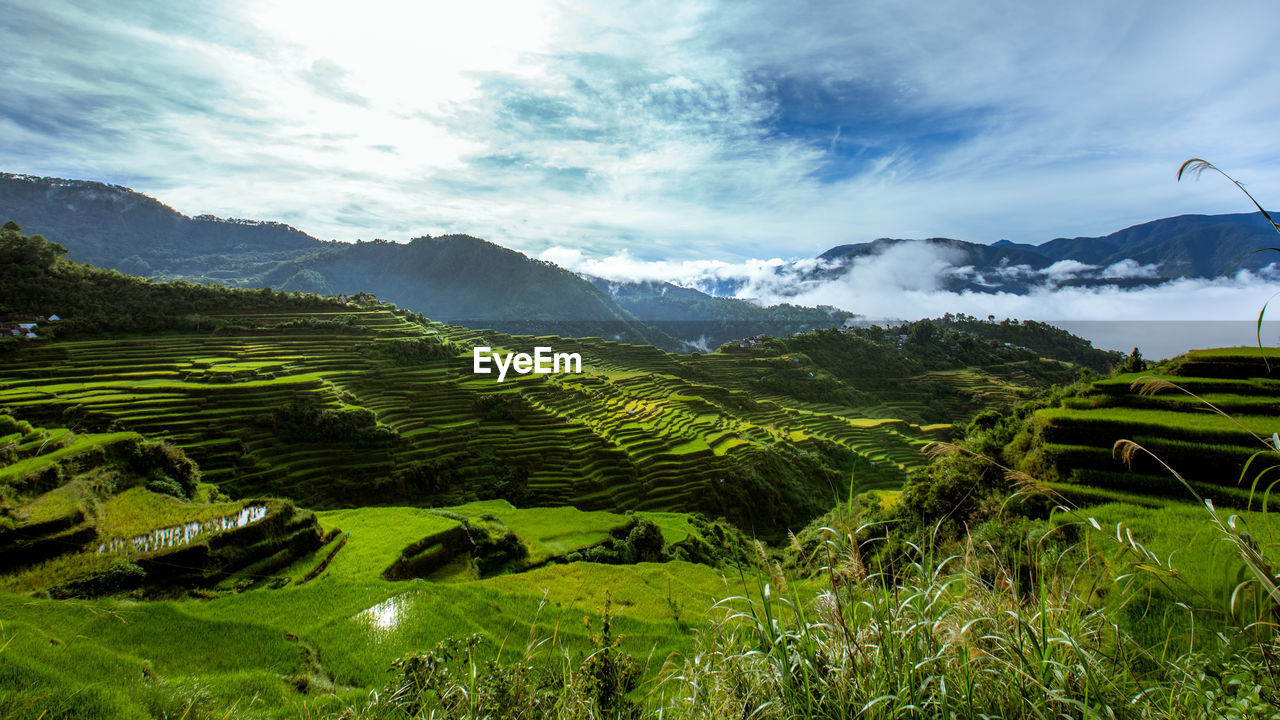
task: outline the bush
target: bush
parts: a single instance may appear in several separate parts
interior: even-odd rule
[[[153,480],[146,484],[146,489],[152,493],[168,495],[179,498],[185,498],[186,494],[183,487],[176,482],[168,478]]]
[[[51,595],[58,598],[79,597],[92,597],[115,594],[131,591],[139,587],[146,581],[147,573],[143,568],[128,560],[122,558],[116,560],[105,570],[87,575],[71,582],[51,589]]]
[[[379,355],[397,365],[406,366],[421,365],[437,359],[448,359],[457,355],[462,351],[456,344],[435,335],[423,336],[425,337],[399,338],[374,343],[369,346],[371,354]]]
[[[394,442],[398,437],[393,429],[380,425],[374,412],[361,406],[345,405],[335,408],[321,407],[314,398],[307,397],[294,400],[285,406],[272,412],[272,423],[277,435],[286,440],[309,442],[355,442],[384,445]]]
[[[490,420],[511,422],[517,420],[522,413],[523,403],[519,396],[506,394],[484,394],[477,397],[473,402],[473,406],[477,413]]]
[[[183,498],[190,498],[195,491],[200,481],[200,472],[196,463],[189,459],[182,450],[165,442],[149,441],[141,441],[129,445],[126,451],[126,460],[134,471],[161,487],[171,488],[157,491]],[[176,486],[176,491],[171,490]]]
[[[613,537],[601,544],[587,548],[579,552],[570,553],[566,558],[569,562],[584,561],[608,564],[634,564],[640,562],[663,562],[669,559],[665,549],[665,543],[660,527],[648,518],[640,518],[623,537]]]

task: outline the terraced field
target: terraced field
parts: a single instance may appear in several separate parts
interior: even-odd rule
[[[175,334],[33,344],[0,363],[0,409],[47,424],[92,431],[128,431],[168,440],[198,462],[206,478],[234,496],[279,495],[319,508],[391,503],[448,504],[498,495],[523,504],[565,504],[587,509],[699,510],[730,515],[744,492],[779,492],[768,485],[744,487],[744,476],[758,477],[774,466],[796,472],[799,492],[813,508],[847,492],[900,486],[907,470],[921,462],[920,446],[949,432],[946,425],[923,426],[899,419],[916,415],[907,378],[893,401],[859,408],[760,392],[760,380],[783,366],[816,382],[835,382],[803,356],[767,357],[741,352],[685,356],[597,339],[534,338],[414,321],[407,312],[353,307],[351,312],[301,316],[264,313],[218,317],[232,324],[213,334]],[[536,344],[582,354],[583,374],[507,376],[472,374],[471,346],[531,352]],[[1016,397],[1024,388],[985,371],[932,372],[931,378],[992,401]]]
[[[0,414],[0,591],[48,592],[56,597],[91,595],[132,590],[145,584],[151,588],[206,587],[251,565],[263,571],[288,565],[321,541],[313,515],[279,499],[229,501],[217,496],[211,485],[200,485],[193,465],[178,453],[128,432],[79,435],[65,428],[45,429]]]
[[[1033,423],[1044,466],[1066,494],[1088,501],[1121,501],[1154,506],[1171,499],[1194,500],[1187,488],[1151,458],[1140,452],[1133,457],[1131,472],[1113,453],[1113,444],[1121,438],[1133,441],[1155,454],[1186,479],[1197,493],[1222,505],[1262,507],[1269,485],[1277,479],[1274,452],[1266,453],[1280,427],[1280,382],[1271,373],[1280,372],[1280,354],[1269,348],[1267,368],[1258,348],[1224,348],[1190,352],[1180,364],[1165,373],[1132,373],[1095,382],[1086,392],[1064,399],[1060,407],[1037,410]],[[1148,395],[1131,386],[1144,375],[1175,384],[1187,392],[1170,387]],[[1253,479],[1261,473],[1263,480],[1254,488]]]
[[[454,516],[478,519],[493,515],[518,533],[521,541],[542,558],[601,540],[629,517],[561,508],[516,509],[498,501],[433,510],[407,507],[362,508],[318,513],[328,544],[286,566],[256,572],[253,565],[229,577],[224,584],[246,592],[214,590],[206,600],[92,598],[66,602],[16,593],[24,586],[0,587],[0,642],[7,650],[0,658],[0,695],[6,712],[22,717],[48,711],[62,716],[135,717],[228,716],[227,708],[252,701],[253,717],[297,717],[357,703],[385,687],[391,662],[449,637],[484,634],[480,657],[519,658],[530,642],[549,644],[538,658],[561,652],[584,654],[592,648],[586,619],[595,618],[608,592],[615,604],[614,621],[648,676],[656,675],[671,652],[691,653],[696,639],[690,627],[720,617],[711,607],[719,597],[747,592],[755,580],[750,568],[743,574],[680,561],[615,566],[586,562],[544,564],[528,571],[477,579],[458,576],[446,582],[389,579],[384,574],[408,546],[458,527]],[[688,520],[670,516],[667,521],[675,526]]]

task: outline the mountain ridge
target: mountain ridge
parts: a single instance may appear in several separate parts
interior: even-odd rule
[[[887,238],[833,246],[815,258],[777,266],[764,291],[776,304],[765,307],[742,297],[760,290],[744,277],[706,278],[710,285],[696,289],[668,282],[609,279],[580,274],[471,235],[420,236],[404,243],[381,240],[353,242],[323,241],[285,223],[185,215],[153,197],[113,184],[0,172],[0,216],[66,247],[72,259],[134,275],[335,295],[365,292],[440,320],[515,333],[596,336],[657,345],[669,350],[710,349],[730,340],[763,334],[780,335],[839,325],[857,315],[844,309],[787,305],[784,301],[823,283],[845,279],[861,265],[905,246],[933,261],[937,289],[953,292],[1025,294],[1044,287],[1150,286],[1181,277],[1213,278],[1226,271],[1262,271],[1273,258],[1255,251],[1276,244],[1272,228],[1258,213],[1177,216],[1142,223],[1099,237],[1054,238],[1038,245],[1004,240],[988,245],[941,237],[922,239]]]

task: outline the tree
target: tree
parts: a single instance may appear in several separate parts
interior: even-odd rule
[[[1131,373],[1142,372],[1147,369],[1146,363],[1139,350],[1136,346],[1131,353],[1119,367],[1119,371],[1123,373]]]

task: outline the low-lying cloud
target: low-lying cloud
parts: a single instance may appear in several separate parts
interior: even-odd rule
[[[1104,268],[1074,261],[1061,261],[1038,271],[1026,265],[1003,266],[981,272],[963,263],[963,252],[914,240],[893,245],[883,251],[853,261],[844,271],[832,273],[833,262],[812,259],[790,262],[778,258],[731,263],[717,260],[646,262],[622,252],[603,258],[586,258],[580,251],[554,247],[540,256],[574,271],[616,281],[662,281],[768,305],[787,303],[809,306],[829,305],[873,319],[912,320],[951,313],[1078,324],[1088,338],[1087,323],[1111,322],[1252,323],[1280,287],[1280,271],[1274,264],[1255,272],[1241,271],[1232,276],[1212,278],[1180,278],[1157,282],[1158,266],[1127,259]],[[959,277],[981,286],[988,277],[1020,277],[1029,281],[1026,293],[946,289],[949,280]],[[1143,340],[1153,357],[1171,355],[1197,345],[1195,337],[1172,337],[1165,341]],[[1100,345],[1119,348],[1132,341],[1113,330]],[[1152,281],[1136,286],[1115,281],[1148,279]],[[1251,336],[1246,334],[1233,342],[1246,343]]]

